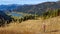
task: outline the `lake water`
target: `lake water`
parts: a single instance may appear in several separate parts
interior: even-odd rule
[[[10,14],[13,16],[18,16],[16,17],[21,16],[22,16],[22,14],[12,13]]]

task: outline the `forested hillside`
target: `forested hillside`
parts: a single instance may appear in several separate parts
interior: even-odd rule
[[[60,8],[60,1],[58,2],[46,2],[34,5],[23,5],[22,7],[18,7],[15,9],[13,10],[16,11],[28,13],[35,14],[35,13],[39,15],[43,14],[45,12],[50,9],[53,9],[51,10],[55,9]]]
[[[8,23],[12,21],[12,18],[4,13],[3,11],[0,11],[0,27],[1,25],[5,24],[5,23],[7,24]],[[6,22],[8,22],[6,23]]]

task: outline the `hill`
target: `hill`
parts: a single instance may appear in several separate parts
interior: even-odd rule
[[[0,11],[0,26],[4,24],[5,24],[6,21],[9,21],[6,23],[9,23],[10,22],[12,18],[4,13],[3,11]]]
[[[9,26],[3,27],[0,28],[0,33],[3,34],[60,34],[60,16],[58,16],[56,17],[43,20],[40,18],[38,19],[40,20],[31,20],[25,21],[21,23],[16,22],[12,23],[9,24]],[[44,33],[44,28],[43,27],[45,23],[45,31]],[[44,23],[44,24],[43,25],[43,23]]]
[[[53,9],[51,10],[55,9],[59,9],[60,7],[60,1],[58,2],[46,2],[34,5],[23,5],[22,7],[18,7],[15,9],[13,10],[16,11],[28,13],[35,14],[35,13],[39,15],[43,14],[45,12],[50,9]]]
[[[10,5],[0,5],[0,10],[5,12],[9,11],[7,12],[13,12],[11,11],[19,6],[23,6],[21,5],[16,4],[12,4]]]

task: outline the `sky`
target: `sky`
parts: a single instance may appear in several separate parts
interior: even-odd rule
[[[49,1],[58,1],[56,0],[0,0],[0,5],[5,4],[3,5],[14,4],[23,4],[21,5],[26,4],[36,4]]]

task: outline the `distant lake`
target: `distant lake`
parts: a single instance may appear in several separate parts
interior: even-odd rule
[[[10,15],[19,17],[17,16],[24,16],[22,14],[12,13]]]

